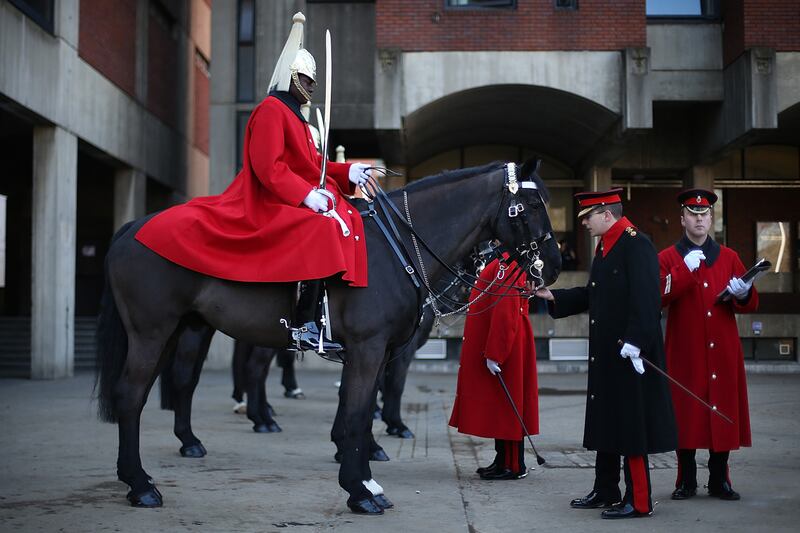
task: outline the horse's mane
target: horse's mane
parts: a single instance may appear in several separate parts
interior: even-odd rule
[[[430,188],[435,185],[443,185],[469,178],[501,168],[504,163],[496,161],[482,166],[469,168],[444,171],[439,174],[430,176],[414,181],[403,188],[408,193],[423,191]]]
[[[439,174],[429,176],[413,182],[400,189],[409,193],[422,191],[430,188],[435,185],[443,185],[470,178],[477,175],[487,173],[503,167],[506,163],[501,161],[495,161],[482,166],[460,169],[444,171]],[[544,182],[537,172],[531,171],[529,176],[523,176],[522,179],[531,178],[537,185],[544,202],[549,202],[549,193]],[[519,165],[521,170],[529,165]]]

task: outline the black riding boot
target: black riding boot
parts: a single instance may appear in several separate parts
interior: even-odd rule
[[[295,314],[294,325],[290,340],[295,349],[302,351],[311,350],[318,352],[339,352],[344,350],[342,345],[326,339],[321,331],[319,321],[322,306],[323,280],[311,280],[300,283],[300,294]],[[320,339],[322,339],[322,350],[320,350]]]

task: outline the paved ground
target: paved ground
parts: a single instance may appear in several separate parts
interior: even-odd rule
[[[373,473],[397,506],[380,517],[353,516],[345,506],[346,494],[339,488],[329,432],[335,410],[337,374],[316,370],[298,374],[307,400],[283,399],[277,375],[270,376],[271,399],[284,432],[279,434],[254,434],[246,417],[231,414],[229,373],[205,372],[195,399],[195,430],[210,453],[203,459],[181,459],[171,428],[171,413],[160,411],[152,398],[143,415],[142,454],[146,470],[154,477],[164,496],[165,507],[153,510],[132,509],[125,500],[126,486],[115,479],[117,428],[97,421],[90,397],[92,375],[52,382],[0,379],[0,531],[233,531],[260,532],[363,531],[369,527],[387,531],[485,532],[548,531],[796,531],[800,513],[800,375],[751,375],[749,384],[755,447],[732,454],[731,469],[735,488],[744,496],[740,502],[725,502],[702,495],[681,503],[669,499],[676,471],[673,455],[653,456],[654,499],[659,502],[652,518],[622,521],[601,521],[598,511],[570,510],[568,500],[588,492],[593,478],[592,455],[581,450],[585,374],[543,374],[540,378],[542,435],[536,438],[537,449],[549,461],[522,481],[482,482],[473,472],[478,465],[491,462],[492,442],[460,435],[446,426],[455,392],[454,374],[412,374],[407,388],[404,416],[417,438],[408,441],[382,435],[383,423],[376,423],[376,435],[393,460],[373,465]]]

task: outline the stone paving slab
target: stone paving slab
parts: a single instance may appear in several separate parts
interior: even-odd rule
[[[749,376],[754,446],[731,454],[731,476],[743,499],[739,502],[724,502],[701,495],[683,503],[668,499],[675,479],[675,457],[668,453],[652,457],[653,498],[658,502],[654,518],[617,522],[599,520],[599,511],[578,511],[567,508],[570,498],[584,495],[591,486],[593,455],[580,448],[586,374],[550,374],[540,376],[541,435],[534,438],[538,451],[549,461],[522,480],[490,482],[478,480],[474,468],[492,461],[493,441],[461,435],[447,426],[455,388],[455,375],[411,374],[404,402],[404,418],[417,438],[405,440],[383,434],[383,423],[375,422],[375,435],[392,459],[389,463],[372,463],[373,474],[397,506],[380,517],[353,516],[345,507],[346,493],[339,488],[329,431],[336,408],[336,372],[303,370],[298,376],[307,400],[284,399],[276,371],[270,378],[269,389],[282,434],[255,434],[245,417],[231,413],[230,378],[228,372],[204,372],[195,399],[194,428],[210,454],[203,459],[183,459],[178,453],[179,443],[172,434],[172,414],[159,410],[154,396],[144,410],[141,441],[143,463],[164,494],[164,508],[147,510],[130,508],[125,500],[126,486],[115,479],[117,427],[97,421],[91,399],[92,375],[57,381],[0,380],[0,531],[128,531],[359,532],[376,527],[383,531],[487,532],[546,531],[798,531],[800,491],[800,375]],[[532,454],[528,456],[529,467],[536,464]],[[707,456],[697,453],[702,464]]]

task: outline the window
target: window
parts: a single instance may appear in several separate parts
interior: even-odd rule
[[[236,115],[236,140],[237,138],[236,147],[237,153],[236,157],[237,165],[236,169],[237,173],[242,169],[243,165],[244,138],[248,120],[251,112],[247,111],[239,111]]]
[[[781,293],[792,292],[792,274],[793,252],[790,231],[791,223],[780,222],[756,222],[756,259],[765,258],[773,264],[771,270],[756,283],[761,292],[776,292]]]
[[[239,0],[238,7],[237,50],[237,102],[252,102],[255,98],[255,0]]]
[[[445,0],[445,6],[448,8],[483,9],[504,8],[516,8],[516,0]]]
[[[646,15],[649,17],[692,17],[715,18],[719,16],[719,0],[646,0]]]
[[[554,0],[554,5],[557,10],[578,10],[578,0]]]
[[[16,7],[46,31],[52,34],[54,31],[54,0],[9,0],[10,3]]]

